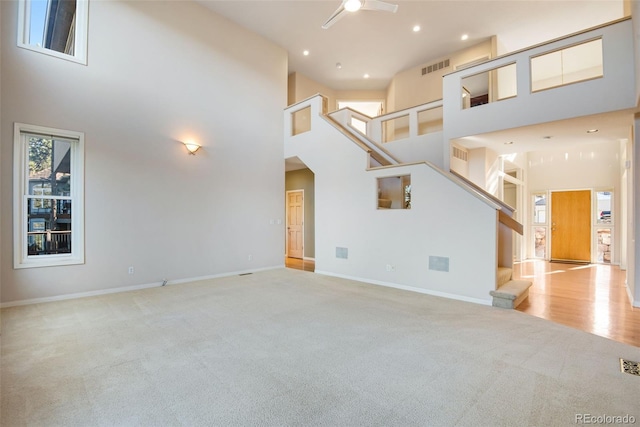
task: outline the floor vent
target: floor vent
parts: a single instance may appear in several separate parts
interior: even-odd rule
[[[253,274],[254,273],[248,272],[250,273],[242,273],[238,275],[240,276],[245,276]]]
[[[422,75],[425,75],[441,69],[449,67],[450,63],[450,59],[446,59],[435,64],[427,66],[422,68]]]
[[[627,373],[633,375],[640,376],[640,363],[623,359],[621,357],[620,362],[621,373],[622,372]]]

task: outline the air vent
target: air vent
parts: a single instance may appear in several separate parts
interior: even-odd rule
[[[621,372],[626,373],[633,375],[640,376],[640,363],[620,358],[620,362]]]
[[[447,59],[436,63],[422,68],[422,75],[424,75],[446,68],[450,66],[450,61],[451,60]]]
[[[429,270],[432,270],[445,272],[449,272],[449,257],[429,256],[428,266]]]
[[[468,160],[468,152],[465,150],[455,146],[452,146],[452,151],[453,157],[461,160],[467,162]]]

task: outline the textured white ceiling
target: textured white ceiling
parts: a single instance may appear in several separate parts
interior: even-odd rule
[[[621,18],[623,14],[623,0],[437,0],[391,1],[399,5],[398,13],[362,11],[346,16],[326,31],[320,27],[340,4],[342,0],[196,0],[213,11],[261,35],[286,49],[289,54],[289,72],[299,72],[328,87],[337,90],[385,90],[396,73],[412,67],[425,64],[485,40],[494,35],[498,37],[498,54],[507,53]],[[458,142],[469,147],[489,146],[500,154],[547,149],[567,148],[586,140],[611,142],[628,137],[633,113],[624,112],[505,131],[463,139]],[[586,135],[586,129],[599,128],[598,134]],[[413,25],[420,25],[422,30],[417,33],[412,32]],[[466,33],[470,38],[463,42],[459,38]],[[309,57],[302,54],[303,50],[310,50]],[[337,61],[343,65],[341,69],[336,68]],[[370,75],[370,79],[362,79],[365,73]],[[554,136],[547,141],[542,136]],[[509,141],[514,141],[513,145],[504,145]]]
[[[497,35],[501,54],[562,36],[623,17],[622,0],[494,0],[488,1],[470,0],[437,0],[392,1],[400,6],[396,14],[374,11],[360,11],[345,17],[325,31],[321,26],[340,4],[341,0],[308,1],[304,0],[283,1],[273,0],[198,0],[210,9],[282,46],[289,52],[289,72],[297,71],[333,89],[340,90],[385,90],[392,77],[400,71],[429,62]],[[412,31],[413,25],[420,25],[422,29],[418,34]],[[463,33],[469,34],[469,39],[463,42],[459,39]],[[309,57],[302,54],[304,49],[311,51]],[[361,78],[366,72],[371,76],[368,80]],[[342,69],[336,69],[336,62],[342,63]]]

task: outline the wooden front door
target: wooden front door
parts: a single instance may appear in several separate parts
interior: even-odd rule
[[[551,260],[561,260],[585,262],[591,262],[591,191],[586,189],[581,191],[560,191],[551,193]]]
[[[303,241],[304,197],[304,193],[301,189],[300,191],[291,191],[287,192],[287,253],[288,257],[297,258],[303,258]]]

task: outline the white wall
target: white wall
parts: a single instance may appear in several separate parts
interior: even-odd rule
[[[389,152],[393,157],[403,163],[421,162],[423,161],[438,162],[443,155],[442,148],[443,132],[439,131],[423,135],[391,141],[383,144],[383,148]]]
[[[285,158],[296,156],[315,172],[316,240],[316,272],[411,288],[416,290],[484,303],[490,303],[489,291],[495,288],[497,222],[495,209],[472,195],[441,174],[425,164],[367,170],[367,153],[325,121],[316,117],[319,107],[315,104],[312,116],[312,131],[289,138],[285,137]],[[412,209],[377,210],[377,177],[411,175],[412,191]],[[449,273],[428,269],[429,256],[448,257],[450,264]],[[348,248],[348,259],[336,259],[336,247]],[[386,271],[387,264],[394,267],[394,271]]]
[[[287,78],[287,55],[284,50],[193,2],[165,1],[93,1],[90,8],[88,66],[80,65],[16,47],[16,2],[2,1],[1,137],[1,192],[3,201],[12,200],[12,122],[19,122],[80,131],[86,134],[85,221],[86,265],[18,270],[12,270],[12,213],[10,203],[2,203],[1,245],[2,301],[6,302],[87,292],[172,280],[215,275],[282,265],[284,249],[283,225],[270,225],[270,219],[284,219],[284,173],[282,139],[282,109],[286,104]],[[188,156],[181,141],[191,137],[204,146],[195,156]],[[127,275],[127,266],[135,266],[135,275]]]
[[[543,151],[528,152],[528,184],[531,191],[547,189],[555,190],[564,189],[607,188],[618,188],[620,173],[619,166],[619,145],[617,141],[603,143],[587,143],[576,146],[571,150]]]
[[[0,102],[0,166],[3,164],[3,157],[2,140],[4,133],[3,134],[2,115],[2,102]],[[3,250],[2,244],[3,240],[4,218],[2,206],[5,204],[0,202],[0,252],[2,252]],[[3,47],[0,41],[0,101],[2,97],[2,69]],[[1,253],[0,254],[0,298],[1,296],[1,287],[3,274],[3,261]],[[2,192],[4,179],[0,169],[0,195],[5,194]],[[0,35],[2,30],[2,22],[3,10],[0,6]],[[1,326],[1,316],[0,318],[0,328]],[[4,196],[2,196],[3,200]]]
[[[345,101],[349,100],[356,101],[364,101],[371,100],[378,101],[386,99],[386,91],[369,91],[361,90],[345,91],[335,90],[321,84],[298,72],[294,72],[289,75],[288,80],[288,105],[292,105],[319,93],[326,97],[328,102],[328,111],[331,112],[338,109],[337,101]]]
[[[636,1],[629,0],[628,3],[630,3],[629,7],[631,15],[633,18],[633,31],[635,44],[634,45],[634,57],[635,61],[636,77],[640,74],[640,43],[638,42],[640,39],[640,2]],[[636,83],[635,93],[637,102],[640,103],[640,85]]]
[[[484,57],[493,58],[491,38],[485,41],[453,53],[447,56],[401,71],[394,76],[390,85],[392,89],[388,91],[388,112],[401,110],[443,98],[443,75],[451,72],[458,66]],[[422,75],[422,68],[450,58],[450,67]]]
[[[485,147],[469,150],[468,165],[468,179],[481,187],[494,196],[499,196],[499,186],[500,182],[498,173],[500,165],[498,155],[491,149]]]
[[[633,196],[629,202],[631,206],[630,211],[631,211],[630,218],[634,219],[630,226],[629,230],[631,238],[628,246],[630,250],[628,254],[629,262],[627,285],[629,289],[631,298],[635,307],[640,307],[640,227],[638,217],[640,213],[640,198],[637,194],[637,189],[640,188],[640,174],[637,169],[640,164],[640,117],[636,114],[634,126],[634,140],[631,149],[632,162],[630,172],[633,184],[632,188],[636,189]]]

